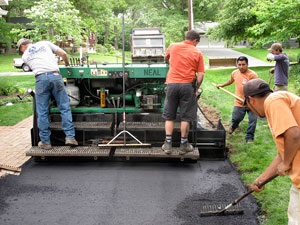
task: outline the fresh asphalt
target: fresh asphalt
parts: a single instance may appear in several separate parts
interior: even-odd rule
[[[32,159],[22,167],[22,172],[20,176],[8,175],[0,180],[0,224],[7,225],[31,225],[35,224],[52,225],[194,225],[198,224],[205,225],[258,225],[257,217],[258,209],[253,196],[249,196],[240,202],[239,208],[245,213],[241,215],[235,215],[200,217],[200,213],[208,212],[201,207],[208,206],[216,210],[218,206],[227,205],[246,192],[239,175],[228,160],[220,161],[199,161],[195,163],[136,161],[70,161],[36,162]]]

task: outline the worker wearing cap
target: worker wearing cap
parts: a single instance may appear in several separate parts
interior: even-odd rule
[[[66,136],[64,144],[74,146],[79,144],[75,139],[75,131],[73,123],[69,100],[61,75],[60,76],[57,60],[54,54],[56,54],[64,60],[66,66],[70,65],[66,52],[49,41],[41,41],[33,44],[29,39],[23,38],[18,41],[17,45],[19,53],[22,57],[23,61],[29,66],[35,75],[35,91],[36,109],[38,117],[37,119],[39,131],[40,140],[37,147],[47,150],[52,149],[50,138],[51,133],[49,129],[50,126],[48,118],[49,106],[49,102],[51,95],[55,98],[57,106],[60,111],[62,120],[62,128]]]
[[[276,61],[275,66],[275,67],[270,69],[270,74],[274,74],[274,85],[273,90],[275,91],[284,90],[288,91],[288,78],[289,64],[289,60],[288,56],[284,53],[283,52],[282,45],[279,43],[273,43],[269,51],[270,52],[267,56],[267,60],[272,61]]]
[[[292,182],[292,186],[290,190],[290,198],[288,212],[289,225],[296,225],[300,224],[300,155],[300,98],[292,93],[285,91],[277,92],[273,92],[265,81],[260,79],[255,79],[248,82],[244,85],[245,104],[260,117],[266,117],[268,121],[269,127],[277,148],[277,155],[266,169],[254,182],[252,187],[254,191],[262,191],[257,187],[260,183],[276,173],[282,176],[289,174]]]

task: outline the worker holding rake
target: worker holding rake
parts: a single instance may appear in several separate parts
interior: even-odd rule
[[[292,186],[290,190],[290,197],[288,209],[288,225],[296,225],[300,224],[300,154],[300,98],[297,96],[287,91],[273,92],[265,81],[261,79],[253,79],[245,84],[243,89],[244,91],[245,99],[244,104],[248,106],[254,113],[261,117],[266,117],[274,140],[277,147],[277,155],[266,169],[254,182],[252,188],[253,190],[259,192],[264,188],[259,188],[261,183],[269,177],[275,174],[282,176],[284,176],[288,174],[292,182]]]
[[[231,122],[228,131],[229,134],[232,134],[236,128],[238,128],[239,124],[244,118],[247,112],[249,120],[245,138],[246,143],[251,143],[254,141],[254,137],[257,121],[257,117],[250,109],[243,105],[242,99],[244,99],[243,90],[243,85],[250,80],[258,77],[257,73],[248,68],[248,58],[244,56],[239,56],[236,62],[238,69],[234,70],[231,75],[229,80],[222,84],[217,84],[216,87],[218,88],[230,85],[235,82],[236,87],[235,90],[235,95],[239,98],[235,98],[234,105]]]

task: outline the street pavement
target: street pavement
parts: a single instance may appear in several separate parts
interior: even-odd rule
[[[0,76],[12,76],[27,75],[33,75],[33,73],[31,72],[25,72],[22,71],[18,72],[2,72],[1,71]]]
[[[259,60],[251,56],[238,52],[228,48],[205,48],[201,47],[199,48],[203,55],[207,56],[209,58],[237,58],[240,56],[245,56],[248,58],[248,62],[249,68],[251,67],[270,66],[274,66],[274,63],[272,63],[265,61]]]

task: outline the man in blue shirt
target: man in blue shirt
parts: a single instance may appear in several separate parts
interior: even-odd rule
[[[270,61],[276,61],[275,68],[270,69],[270,73],[275,75],[274,76],[274,84],[273,91],[286,90],[287,92],[288,88],[288,78],[289,64],[289,60],[288,56],[284,53],[283,52],[282,45],[279,43],[273,43],[269,51],[270,52],[267,56],[267,60]]]

